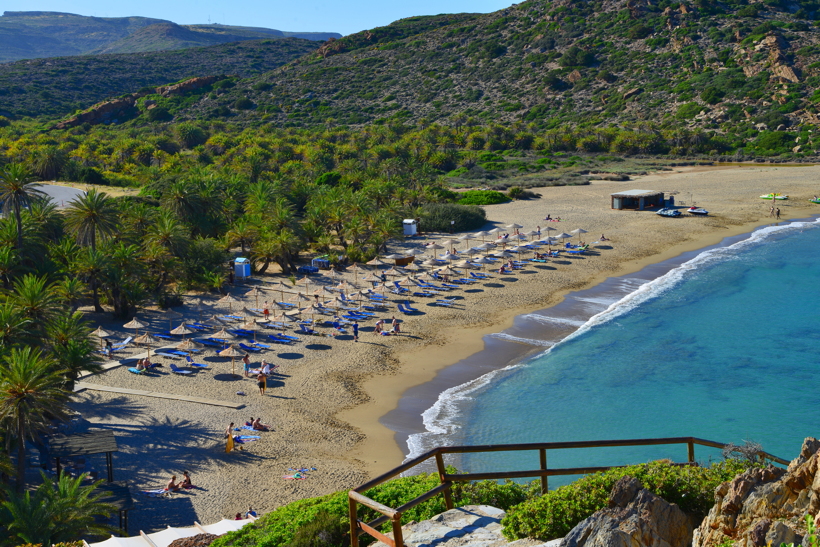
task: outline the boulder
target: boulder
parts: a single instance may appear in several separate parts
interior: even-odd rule
[[[609,507],[596,513],[580,523],[562,540],[560,547],[688,547],[692,538],[693,526],[689,517],[675,504],[669,503],[642,487],[640,481],[632,477],[624,477],[616,483],[610,495]]]
[[[508,542],[501,533],[501,520],[506,514],[503,510],[489,506],[465,506],[444,512],[426,521],[420,522],[410,522],[402,527],[402,533],[405,545],[409,547],[463,547],[470,546],[493,547],[506,547]],[[540,540],[523,539],[508,544],[514,547],[534,547],[544,545]],[[386,547],[385,543],[377,542],[370,547]],[[393,534],[389,532],[388,536],[392,538]]]
[[[774,467],[751,469],[729,482],[721,484],[715,491],[715,504],[694,534],[692,547],[716,547],[730,542],[736,547],[759,547],[802,542],[806,536],[805,515],[820,516],[820,442],[813,438],[806,438],[799,457],[792,461],[787,470]]]

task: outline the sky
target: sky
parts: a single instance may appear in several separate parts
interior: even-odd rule
[[[118,0],[3,0],[0,7],[4,11],[55,11],[102,17],[141,16],[169,20],[179,24],[205,24],[209,22],[230,25],[264,27],[287,31],[337,32],[344,35],[387,24],[401,18],[418,15],[433,15],[443,13],[476,12],[486,13],[509,7],[517,0],[417,0],[407,1],[385,0],[300,0],[296,1],[270,0],[240,0],[232,2],[212,0],[144,0],[137,2]]]

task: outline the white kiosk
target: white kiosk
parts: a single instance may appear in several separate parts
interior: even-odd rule
[[[404,219],[403,224],[404,236],[412,236],[417,234],[417,221],[414,219]]]

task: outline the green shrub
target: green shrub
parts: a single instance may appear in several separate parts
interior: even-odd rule
[[[347,547],[349,543],[348,525],[335,516],[325,511],[321,511],[314,520],[299,527],[294,534],[293,540],[289,543],[289,547]]]
[[[458,203],[462,205],[489,205],[510,202],[509,198],[500,192],[491,190],[469,190],[462,193]]]
[[[507,194],[511,199],[515,200],[520,198],[524,191],[520,186],[514,186],[510,188],[509,188],[507,192]]]
[[[630,476],[637,478],[645,488],[669,502],[678,504],[683,511],[690,515],[702,518],[714,504],[714,490],[720,484],[731,479],[748,468],[748,464],[735,460],[730,460],[707,467],[674,466],[662,461],[613,469],[604,472],[588,475],[570,484],[549,492],[543,496],[525,502],[510,509],[502,522],[504,536],[511,540],[529,537],[544,541],[563,537],[580,522],[597,511],[606,507],[612,487],[621,477]]]
[[[0,127],[6,127],[10,125],[11,123],[9,119],[4,116],[0,116]]]
[[[590,52],[582,49],[577,46],[571,46],[562,56],[558,61],[560,66],[565,68],[570,67],[591,66],[595,61],[595,56]]]
[[[630,28],[626,35],[630,39],[643,39],[649,36],[653,32],[652,28],[641,23],[638,23]]]
[[[451,220],[456,223],[452,225],[453,231],[464,231],[478,229],[486,223],[486,212],[480,207],[473,205],[465,205],[453,203],[436,203],[424,205],[422,209],[421,227],[424,232],[431,232],[435,231],[446,232],[451,229]]]
[[[691,119],[698,115],[703,108],[701,105],[695,102],[692,102],[681,105],[678,109],[676,115],[677,118],[686,120]]]
[[[234,104],[234,108],[238,110],[247,110],[252,109],[254,105],[252,101],[245,97],[243,97],[236,100]]]
[[[162,106],[157,106],[147,111],[147,117],[149,121],[154,122],[168,121],[172,119],[172,116],[168,109]]]

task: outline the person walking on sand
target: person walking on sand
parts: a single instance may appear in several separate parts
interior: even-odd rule
[[[774,217],[775,212],[775,208],[776,207],[772,206],[770,208],[770,213],[769,217]]]
[[[265,302],[264,303],[263,314],[266,321],[269,319],[269,306],[267,301]]]
[[[246,378],[249,376],[250,368],[250,360],[249,355],[247,352],[244,357],[242,359],[244,366],[244,375]]]
[[[265,395],[266,387],[266,376],[261,370],[257,377],[257,384],[259,388],[260,394],[261,395]]]
[[[354,342],[358,342],[359,325],[355,320],[352,326],[354,341]]]
[[[779,208],[777,208],[775,212],[776,212],[776,219],[779,220],[780,218],[781,212]]]

